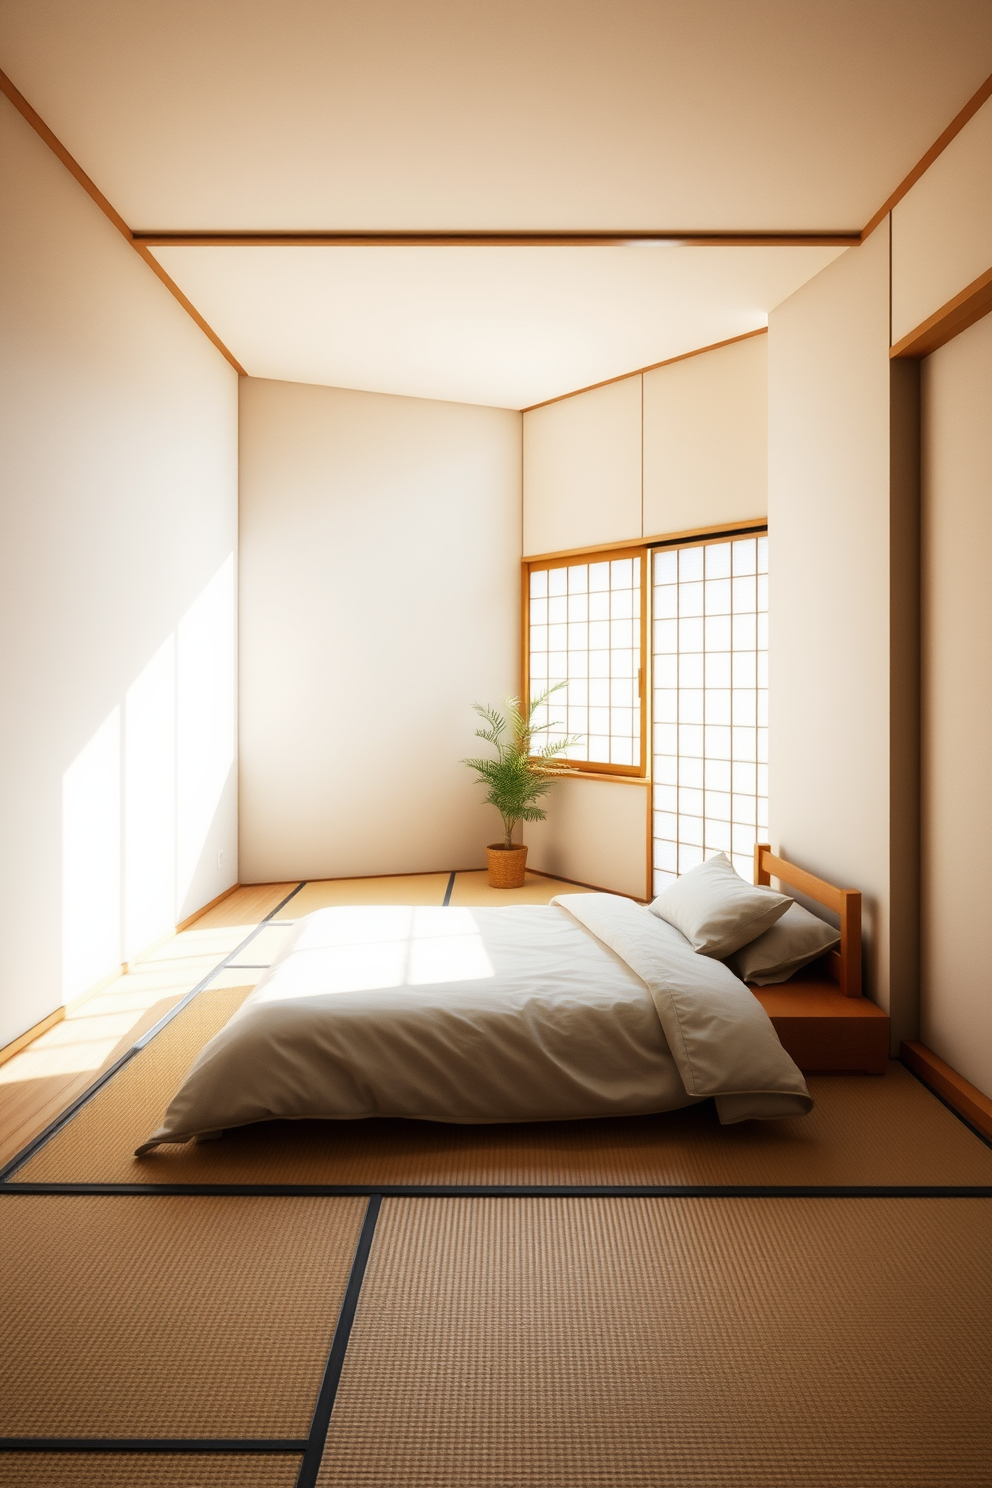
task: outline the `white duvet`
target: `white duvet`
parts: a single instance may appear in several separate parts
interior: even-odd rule
[[[759,1002],[724,965],[694,952],[679,931],[626,898],[595,893],[560,896],[549,905],[498,908],[352,907],[321,910],[301,920],[252,995],[198,1056],[156,1130],[137,1152],[269,1119],[400,1117],[464,1123],[535,1121],[656,1113],[715,1096],[721,1122],[800,1115],[813,1107],[803,1077],[784,1050]]]

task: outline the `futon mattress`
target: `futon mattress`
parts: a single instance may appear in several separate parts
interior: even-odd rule
[[[630,900],[606,894],[561,895],[549,905],[481,908],[363,906],[324,909],[302,919],[249,999],[201,1052],[158,1126],[138,1152],[269,1119],[400,1117],[463,1123],[542,1121],[662,1112],[714,1097],[722,1122],[803,1114],[813,1106],[804,1081],[756,999],[723,964],[695,953],[680,932]]]

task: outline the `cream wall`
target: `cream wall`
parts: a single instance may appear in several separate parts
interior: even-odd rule
[[[644,373],[644,423],[643,446],[644,475],[643,534],[665,534],[764,516],[767,502],[767,335],[762,334]]]
[[[6,100],[0,99],[2,346],[0,361],[4,499],[0,511],[0,679],[5,705],[0,741],[0,936],[0,1046],[91,986],[237,879],[237,843],[234,689],[235,552],[237,533],[237,379],[233,371]]]
[[[478,751],[472,702],[497,703],[519,687],[520,415],[510,411],[248,378],[241,387],[241,878],[247,882],[468,868],[485,865],[484,845],[499,836],[497,816],[459,760]]]
[[[992,100],[988,100],[892,211],[892,340],[894,345],[992,267]]]
[[[987,932],[992,885],[988,844],[992,837],[992,774],[988,765],[992,731],[992,427],[992,315],[938,350],[923,363],[923,899],[924,915],[921,1035],[924,1042],[980,1089],[992,1097],[992,1007]]]
[[[646,782],[622,785],[604,779],[574,779],[559,781],[542,803],[549,812],[546,821],[524,824],[523,840],[528,846],[528,867],[577,882],[643,899],[651,897],[645,857],[650,807],[650,785]]]
[[[867,993],[891,1012],[896,1039],[913,1035],[916,1016],[915,954],[916,923],[912,884],[894,886],[891,857],[895,823],[916,817],[914,761],[892,763],[903,741],[893,737],[893,713],[907,726],[899,679],[912,689],[914,633],[902,618],[894,630],[891,611],[915,552],[913,493],[894,484],[890,424],[893,408],[888,350],[888,226],[885,222],[864,245],[844,254],[771,314],[769,335],[770,729],[770,826],[773,843],[783,855],[830,881],[864,893]],[[893,580],[894,553],[902,567]]]

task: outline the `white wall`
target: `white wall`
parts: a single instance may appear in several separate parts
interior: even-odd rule
[[[5,722],[0,734],[0,916],[4,953],[0,967],[0,1046],[97,981],[237,879],[234,699],[237,379],[233,371],[6,100],[0,98],[2,344],[1,405],[4,497],[0,515],[0,672]]]
[[[767,335],[762,334],[644,373],[644,415],[643,448],[644,471],[643,534],[660,535],[765,516],[767,499]]]
[[[892,722],[896,710],[905,733],[903,700],[897,696],[901,654],[916,643],[908,623],[892,626],[893,607],[903,588],[903,572],[892,575],[900,543],[892,541],[894,525],[907,534],[906,567],[914,562],[912,495],[895,491],[890,430],[892,406],[888,352],[888,228],[885,222],[862,247],[851,249],[771,314],[769,338],[770,728],[770,819],[773,842],[784,856],[839,885],[861,889],[865,897],[867,992],[893,1016],[895,1037],[911,1036],[915,1027],[915,924],[911,884],[906,903],[894,903],[892,857],[895,827],[916,812],[912,749],[906,763]],[[912,689],[911,655],[905,685]]]
[[[482,867],[485,845],[498,837],[498,819],[459,760],[478,751],[472,702],[497,703],[519,689],[519,564],[521,547],[520,414],[504,410],[252,379],[241,384],[241,878],[246,882]]]
[[[987,101],[892,211],[892,340],[894,345],[992,267],[992,100]]]
[[[992,1017],[987,930],[992,891],[992,775],[988,763],[992,732],[992,428],[992,319],[990,315],[937,351],[923,363],[923,898],[924,914],[921,1037],[936,1052],[988,1095],[992,1096]]]

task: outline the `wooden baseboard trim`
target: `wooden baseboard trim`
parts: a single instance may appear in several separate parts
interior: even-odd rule
[[[200,918],[233,894],[241,887],[240,883],[235,883],[184,920],[176,925],[175,932],[180,933],[188,928]]]
[[[901,1056],[906,1065],[926,1084],[940,1096],[971,1125],[992,1142],[992,1101],[920,1041],[904,1041],[901,1046]]]
[[[64,1020],[66,1013],[66,1006],[61,1006],[6,1045],[0,1048],[0,1064],[7,1062],[52,1027]]]

